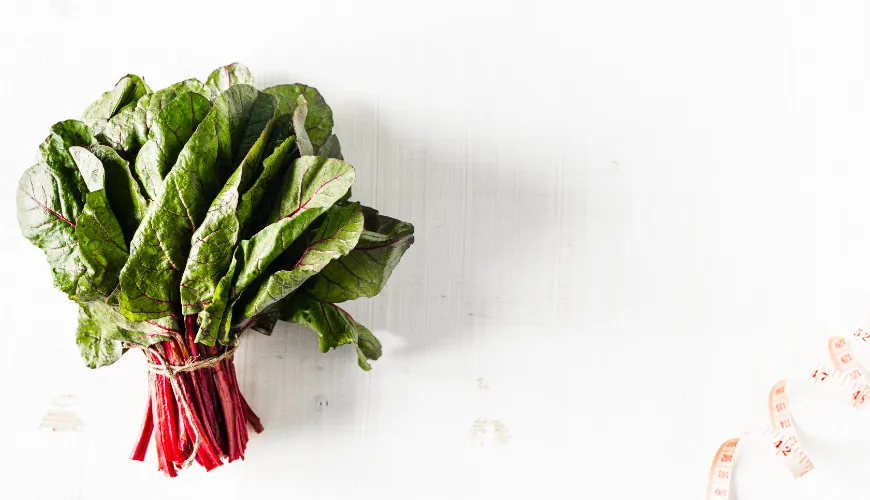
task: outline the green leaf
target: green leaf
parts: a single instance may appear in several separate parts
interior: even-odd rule
[[[122,230],[109,203],[104,189],[106,173],[100,160],[85,148],[72,147],[69,152],[76,162],[90,191],[86,196],[86,203],[76,222],[75,235],[79,243],[80,252],[87,269],[84,275],[80,277],[77,292],[78,299],[82,301],[102,300],[111,295],[118,285],[119,275],[128,256],[127,247]]]
[[[84,203],[83,199],[88,190],[75,162],[69,153],[68,148],[75,146],[89,146],[97,143],[90,128],[82,122],[75,120],[66,120],[55,124],[51,127],[49,135],[39,147],[39,156],[56,175],[60,182],[65,184],[63,191],[64,195],[63,202],[70,207],[73,221]]]
[[[325,158],[334,158],[339,160],[343,160],[340,143],[338,137],[335,135],[330,135],[317,152],[317,156]]]
[[[113,338],[110,333],[105,331],[102,326],[92,319],[83,308],[80,308],[78,324],[76,335],[76,343],[79,348],[81,356],[88,367],[93,369],[112,364],[118,360],[124,352],[122,342]]]
[[[151,320],[137,321],[131,321],[124,317],[117,304],[120,291],[116,290],[113,294],[103,299],[89,302],[78,300],[80,306],[84,308],[90,316],[116,339],[142,345],[150,345],[157,342],[169,339],[172,335],[180,335],[180,325],[175,316],[168,316]]]
[[[241,84],[254,85],[254,80],[252,75],[247,67],[239,63],[234,63],[218,68],[212,72],[206,80],[206,84],[213,85],[221,92],[226,91],[231,85]]]
[[[162,109],[172,102],[178,96],[186,92],[193,92],[201,95],[212,101],[211,90],[201,82],[195,79],[189,79],[171,85],[167,88],[143,95],[133,106],[127,106],[109,120],[99,136],[101,142],[117,150],[128,152],[138,151],[148,139],[150,130]]]
[[[294,131],[296,135],[296,143],[301,156],[309,156],[314,155],[314,149],[306,131],[304,125],[307,114],[307,104],[303,95],[299,95],[297,105],[292,114],[292,123]]]
[[[152,200],[156,200],[162,192],[164,179],[178,159],[179,155],[202,121],[211,112],[211,103],[202,95],[192,92],[187,92],[178,96],[160,111],[149,132],[149,139],[143,146],[136,157],[135,170],[147,194]]]
[[[368,360],[377,360],[381,355],[382,351],[380,342],[369,330],[355,321],[353,317],[335,304],[318,301],[307,295],[303,294],[296,296],[286,304],[282,313],[281,319],[310,328],[318,334],[321,352],[326,352],[330,349],[346,344],[354,344],[357,350],[359,367],[366,371],[372,369]]]
[[[144,95],[151,91],[141,78],[135,75],[127,75],[118,81],[113,90],[106,92],[86,109],[81,120],[92,129],[95,134],[100,134],[110,118],[121,112],[123,107],[135,102]]]
[[[301,254],[292,255],[287,269],[282,268],[270,276],[256,288],[253,296],[240,307],[241,317],[250,318],[265,310],[297,289],[308,279],[320,271],[333,260],[348,253],[357,243],[363,228],[363,215],[358,203],[345,206],[335,206],[327,211],[321,224],[311,235],[307,244]]]
[[[112,210],[117,218],[123,230],[125,241],[130,242],[134,234],[145,215],[147,208],[147,201],[141,193],[139,186],[131,172],[129,163],[118,155],[111,147],[96,145],[89,148],[90,152],[101,164],[105,172],[105,184],[111,188],[106,189],[106,194]]]
[[[243,229],[248,226],[261,206],[267,206],[266,194],[270,187],[278,183],[280,178],[285,171],[295,147],[295,135],[284,140],[263,162],[263,167],[249,189],[244,193],[239,201],[238,208],[236,212],[240,225]]]
[[[245,85],[235,85],[217,98],[212,109],[187,141],[172,169],[164,180],[164,189],[156,200],[152,202],[131,245],[131,255],[121,274],[120,309],[128,319],[136,321],[167,316],[180,306],[179,285],[191,244],[191,237],[205,216],[213,199],[222,186],[243,139],[251,133],[251,128],[265,128],[265,122],[252,114],[259,93],[252,87]]]
[[[414,229],[412,225],[392,218],[380,215],[373,209],[365,208],[365,228],[356,247],[347,255],[331,263],[320,273],[306,283],[306,291],[318,300],[337,303],[362,297],[373,297],[381,291],[406,250],[410,247],[414,240]]]
[[[290,85],[279,85],[264,90],[264,92],[278,96],[280,100],[279,114],[292,114],[296,107],[299,96],[304,96],[308,108],[304,126],[315,149],[319,150],[326,141],[330,137],[333,125],[332,111],[321,95],[315,88],[302,84],[294,84]]]
[[[239,273],[234,282],[234,296],[236,296],[262,274],[265,269],[294,242],[313,221],[321,215],[341,197],[354,182],[354,170],[352,166],[339,160],[305,156],[296,160],[292,169],[288,170],[283,187],[283,197],[279,201],[275,222],[269,225],[249,239],[241,242],[236,252]]]
[[[251,115],[251,122],[256,124],[263,118],[267,119],[265,127],[259,130],[259,126],[250,127],[252,131],[260,130],[259,136],[248,149],[249,138],[244,138],[240,152],[248,152],[212,203],[203,221],[193,234],[191,248],[180,284],[181,290],[182,312],[186,315],[192,314],[215,302],[214,291],[218,282],[228,269],[233,254],[226,250],[233,248],[238,240],[241,226],[237,213],[240,199],[251,183],[259,168],[264,156],[266,143],[272,132],[273,118],[277,105],[276,98],[267,94],[259,94]]]
[[[69,295],[74,295],[79,278],[85,270],[77,240],[75,219],[79,213],[77,197],[69,192],[76,189],[71,172],[60,172],[67,177],[60,177],[45,161],[31,167],[24,172],[19,182],[17,195],[18,221],[22,234],[36,246],[43,250],[52,271],[54,286]]]
[[[280,315],[279,310],[274,310],[260,316],[251,328],[256,331],[267,336],[272,334]]]

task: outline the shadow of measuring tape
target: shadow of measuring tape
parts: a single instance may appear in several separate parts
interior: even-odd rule
[[[769,428],[762,430],[762,434],[770,440],[776,455],[787,467],[794,478],[800,478],[814,470],[814,464],[807,454],[798,437],[788,402],[788,380],[781,380],[771,387],[768,399]],[[813,370],[810,374],[814,382],[836,387],[853,407],[870,407],[870,375],[860,367],[846,339],[839,337],[832,337],[828,342],[828,354],[833,366],[823,365]],[[732,481],[735,458],[742,438],[733,438],[724,442],[718,449],[714,457],[709,473],[706,490],[706,500],[729,500],[734,498]],[[857,342],[870,342],[870,333],[859,329],[852,335]]]

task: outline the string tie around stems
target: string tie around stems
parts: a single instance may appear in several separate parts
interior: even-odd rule
[[[164,356],[156,349],[146,346],[126,342],[123,347],[140,349],[151,354],[159,360],[160,364],[150,362],[145,363],[150,371],[167,377],[175,392],[180,395],[180,399],[194,434],[195,439],[191,455],[183,462],[183,467],[189,467],[194,461],[201,443],[201,435],[193,420],[193,412],[188,403],[187,398],[180,386],[177,377],[177,373],[190,372],[205,368],[213,367],[225,359],[231,358],[238,348],[238,344],[233,345],[224,352],[219,355],[179,365],[169,365]]]

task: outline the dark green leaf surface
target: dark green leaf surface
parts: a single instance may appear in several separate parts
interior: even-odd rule
[[[100,145],[90,146],[90,153],[102,164],[105,174],[106,195],[112,210],[121,226],[125,237],[125,241],[130,242],[135,232],[145,215],[147,208],[147,202],[141,192],[138,184],[131,173],[129,163],[118,155],[112,148]]]
[[[225,91],[233,85],[240,84],[254,85],[254,80],[252,75],[247,67],[239,63],[232,63],[232,64],[220,67],[212,72],[206,80],[206,84],[215,86],[221,92]]]
[[[145,94],[133,105],[127,106],[109,120],[100,135],[100,142],[120,151],[131,152],[138,151],[148,139],[150,130],[162,109],[172,102],[178,96],[186,92],[193,92],[201,95],[212,101],[211,90],[201,82],[195,79],[188,79],[152,93]]]
[[[252,298],[240,307],[242,317],[247,318],[252,317],[284,298],[297,289],[308,279],[320,271],[333,260],[348,253],[357,243],[363,228],[363,216],[358,203],[345,206],[335,206],[328,210],[319,226],[312,234],[308,243],[299,256],[293,255],[294,262],[289,268],[279,270],[271,275],[258,286]]]
[[[366,371],[371,369],[369,360],[378,360],[382,352],[380,343],[368,329],[358,323],[346,312],[334,304],[317,301],[309,296],[303,294],[295,297],[287,303],[282,314],[281,319],[310,328],[318,334],[321,352],[326,352],[330,349],[346,344],[354,344],[357,350],[359,367]]]
[[[338,137],[335,135],[330,135],[318,151],[317,156],[325,158],[332,158],[340,160],[343,160],[340,143]]]
[[[112,364],[120,358],[124,351],[121,342],[110,337],[99,323],[88,316],[84,309],[80,309],[76,338],[76,343],[79,348],[81,356],[87,366],[93,369]]]
[[[97,143],[90,128],[78,120],[67,120],[55,124],[51,127],[49,135],[39,147],[39,156],[56,176],[59,182],[64,185],[63,192],[63,203],[69,205],[70,213],[74,216],[71,220],[75,221],[75,216],[84,204],[84,195],[88,190],[76,164],[70,155],[68,149],[74,146],[89,146]]]
[[[186,143],[189,141],[202,120],[211,112],[211,103],[202,95],[192,92],[186,92],[177,97],[160,111],[149,132],[149,138],[137,155],[135,167],[136,172],[144,188],[150,199],[156,200],[162,193],[164,179],[175,164]]]
[[[354,181],[354,170],[352,166],[339,160],[305,156],[298,159],[285,177],[283,196],[279,202],[274,223],[269,225],[249,239],[241,242],[236,253],[236,258],[239,262],[238,275],[234,283],[234,297],[262,274],[270,264],[290,246],[315,219],[324,213],[344,194]]]
[[[295,146],[295,137],[289,137],[275,149],[271,155],[263,161],[263,167],[250,189],[240,198],[236,212],[236,217],[239,227],[243,230],[248,224],[255,211],[262,203],[269,184],[275,183],[285,169],[287,161]],[[197,341],[211,345],[218,339],[225,343],[231,341],[228,335],[229,327],[221,330],[222,322],[226,309],[229,303],[237,261],[233,258],[229,268],[217,283],[214,290],[212,302],[206,305],[199,315],[200,327]]]
[[[99,160],[84,148],[71,148],[71,152],[80,165],[92,191],[86,195],[86,204],[77,221],[75,231],[83,261],[88,269],[80,279],[78,290],[78,298],[85,301],[102,299],[111,295],[118,285],[120,272],[128,257],[128,253],[123,233],[106,197],[103,181],[104,175]]]
[[[319,150],[326,141],[330,137],[333,125],[333,118],[332,111],[321,95],[315,88],[302,84],[294,84],[290,85],[279,85],[264,90],[265,93],[273,94],[279,97],[280,101],[279,114],[292,114],[296,107],[299,96],[304,96],[308,108],[304,126],[315,149]]]
[[[248,85],[235,85],[216,99],[212,109],[184,146],[174,166],[164,180],[164,189],[156,200],[151,203],[143,221],[132,242],[130,257],[121,274],[121,310],[127,318],[136,321],[167,316],[180,307],[179,284],[191,245],[191,237],[205,216],[212,201],[228,176],[228,172],[244,138],[250,135],[252,127],[262,129],[267,124],[258,117],[251,117],[259,93]]]
[[[337,303],[362,297],[372,297],[380,292],[404,253],[413,242],[414,229],[412,225],[392,218],[380,215],[372,209],[366,209],[365,228],[356,247],[347,255],[331,263],[320,273],[306,283],[306,291],[318,300]]]
[[[191,248],[180,286],[182,312],[187,315],[203,311],[209,316],[222,317],[226,299],[215,296],[215,291],[230,265],[233,253],[226,251],[236,245],[243,222],[238,215],[240,199],[258,173],[265,153],[266,144],[272,132],[273,120],[277,105],[276,98],[267,94],[259,94],[251,115],[249,131],[260,131],[258,138],[246,149],[250,139],[244,137],[240,152],[247,152],[240,165],[233,173],[213,202],[204,219],[193,235]],[[213,338],[214,332],[200,332],[202,338]],[[259,129],[262,119],[266,120],[265,128]]]
[[[82,121],[90,127],[97,134],[101,133],[110,118],[116,115],[126,106],[137,101],[150,90],[143,80],[135,75],[127,75],[119,80],[111,91],[106,92],[86,109],[82,116]]]
[[[77,201],[69,202],[70,197],[75,201],[77,196],[71,196],[69,190],[75,189],[74,181],[60,177],[44,161],[25,171],[19,183],[17,195],[18,221],[22,234],[36,246],[43,250],[52,272],[54,286],[69,295],[74,295],[79,278],[85,270],[75,233],[76,225],[74,221],[79,212]]]
[[[18,217],[22,233],[46,254],[56,285],[80,306],[76,342],[87,365],[94,368],[114,363],[124,352],[124,342],[145,346],[187,333],[182,323],[185,318],[198,327],[195,341],[210,345],[237,343],[239,333],[248,328],[270,335],[281,318],[316,330],[322,351],[353,343],[363,370],[382,354],[379,341],[335,303],[379,293],[413,239],[414,227],[348,201],[356,173],[343,159],[340,142],[333,132],[333,113],[317,90],[302,84],[275,86],[261,93],[253,88],[251,71],[236,62],[213,71],[205,83],[190,78],[153,93],[139,76],[127,75],[86,109],[82,119],[57,122],[39,148],[38,162],[24,173],[18,187]]]

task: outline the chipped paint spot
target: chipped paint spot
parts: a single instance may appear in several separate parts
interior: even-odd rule
[[[70,410],[62,410],[49,410],[43,417],[40,428],[45,429],[49,429],[53,431],[80,431],[83,427],[83,422],[76,413]]]
[[[507,444],[511,439],[511,435],[509,430],[505,423],[499,419],[479,418],[472,423],[470,431],[472,439],[480,443],[481,446],[494,443],[501,445]]]
[[[42,429],[49,429],[53,431],[78,431],[82,430],[84,426],[84,422],[72,408],[78,405],[75,397],[70,394],[61,394],[52,399],[50,408],[43,417],[39,427]]]

